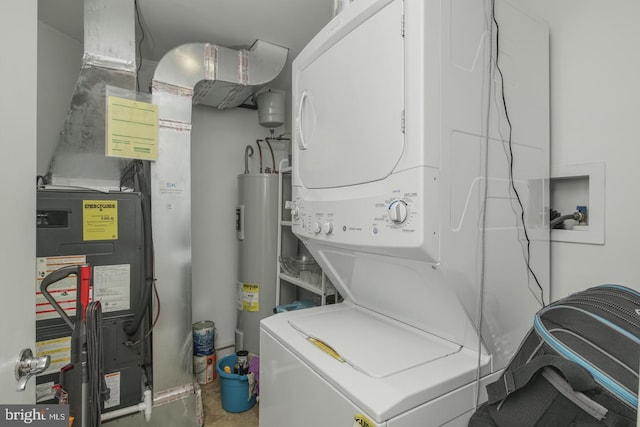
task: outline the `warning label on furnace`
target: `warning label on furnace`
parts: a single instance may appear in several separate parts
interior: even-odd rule
[[[83,240],[87,241],[98,240],[118,240],[118,204],[117,200],[83,200]]]
[[[243,283],[242,288],[242,307],[243,311],[255,312],[259,312],[259,285],[257,284]]]
[[[50,364],[47,370],[39,374],[39,376],[59,372],[61,368],[70,363],[71,340],[70,336],[36,342],[36,356],[41,357],[46,355],[50,355]]]
[[[109,373],[104,376],[107,388],[110,390],[109,396],[110,398],[104,402],[104,408],[106,409],[120,405],[121,383],[121,372],[112,372],[114,373]]]
[[[131,266],[127,264],[119,265],[106,265],[93,267],[94,281],[94,299],[101,301],[102,310],[104,313],[130,309],[130,274]]]
[[[36,278],[35,283],[36,305],[36,321],[56,318],[60,317],[53,307],[45,298],[40,289],[42,281],[47,275],[54,271],[66,266],[86,264],[86,256],[80,256],[37,257],[36,261]],[[76,315],[77,289],[76,275],[72,274],[67,277],[48,286],[47,290],[57,302],[68,316],[72,317]]]

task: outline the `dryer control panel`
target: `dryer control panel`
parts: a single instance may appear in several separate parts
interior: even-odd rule
[[[302,238],[325,240],[334,244],[368,252],[401,254],[410,258],[434,262],[438,260],[439,219],[438,221],[438,180],[435,169],[417,168],[391,176],[382,182],[364,184],[347,188],[338,188],[322,191],[324,197],[316,199],[317,190],[295,187],[292,214],[293,231]],[[328,194],[332,196],[329,201]]]

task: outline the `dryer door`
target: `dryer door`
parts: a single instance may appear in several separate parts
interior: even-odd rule
[[[402,31],[403,2],[386,0],[367,5],[355,3],[324,29],[296,59],[293,66],[294,78],[294,165],[297,169],[301,184],[308,188],[328,188],[358,184],[380,180],[392,173],[403,152],[404,64],[404,47]],[[369,15],[361,13],[354,8],[366,8]]]

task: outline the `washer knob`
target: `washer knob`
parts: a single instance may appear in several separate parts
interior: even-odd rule
[[[313,223],[312,230],[315,234],[319,234],[321,232],[322,228],[320,223],[316,221],[316,222]]]
[[[331,234],[333,230],[333,226],[331,222],[326,222],[322,227],[322,233],[327,234],[325,235]]]
[[[408,208],[405,202],[401,200],[395,200],[388,206],[388,211],[389,219],[395,224],[401,224],[405,222],[408,216]]]

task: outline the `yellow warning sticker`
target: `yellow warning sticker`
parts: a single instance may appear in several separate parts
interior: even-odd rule
[[[375,427],[375,424],[368,418],[365,415],[361,414],[356,414],[354,418],[354,423],[353,421],[352,427]]]
[[[242,307],[243,311],[255,312],[259,311],[259,284],[243,283],[242,286]]]
[[[98,240],[118,240],[118,207],[117,200],[83,200],[83,240],[87,241]]]
[[[150,103],[111,96],[107,96],[107,136],[106,155],[109,156],[150,160],[157,160],[158,154],[158,106]]]
[[[36,342],[36,356],[39,357],[49,355],[50,357],[50,364],[47,370],[39,374],[39,376],[58,372],[59,370],[70,362],[71,358],[70,354],[71,350],[71,336],[67,336],[60,338]]]

